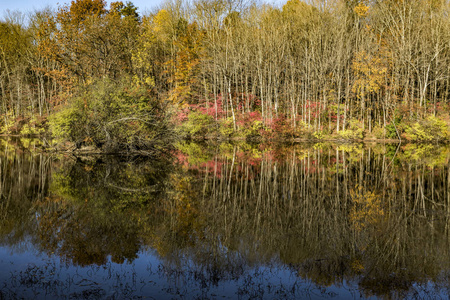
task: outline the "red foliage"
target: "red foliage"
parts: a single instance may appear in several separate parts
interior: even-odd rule
[[[254,122],[258,121],[262,121],[262,117],[260,112],[258,111],[253,111],[253,112],[242,114],[238,114],[236,120],[237,118],[236,122],[239,127],[246,128],[250,128]]]

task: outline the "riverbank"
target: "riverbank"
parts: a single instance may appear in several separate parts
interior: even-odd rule
[[[398,120],[396,124],[391,123],[384,127],[376,127],[369,130],[364,128],[359,120],[350,120],[345,128],[338,131],[335,123],[317,130],[312,126],[299,122],[295,123],[286,118],[282,120],[266,120],[266,125],[257,120],[239,123],[239,127],[233,128],[232,124],[223,119],[214,120],[210,115],[203,115],[199,118],[198,112],[191,112],[196,118],[188,116],[181,121],[174,118],[174,113],[170,112],[163,117],[157,117],[158,125],[150,128],[137,123],[133,120],[107,127],[109,123],[120,123],[113,121],[104,122],[103,130],[98,124],[90,124],[92,130],[85,130],[81,121],[71,122],[71,116],[67,119],[64,113],[60,112],[48,118],[40,118],[39,124],[32,118],[18,120],[9,128],[2,128],[1,137],[12,138],[20,140],[30,138],[39,140],[34,147],[50,152],[66,152],[78,154],[111,154],[147,156],[155,156],[173,148],[176,143],[184,141],[195,141],[211,143],[220,142],[259,144],[334,143],[439,143],[444,144],[450,142],[450,129],[449,122],[443,117],[429,116],[414,120],[406,119]],[[72,134],[80,131],[84,134]]]

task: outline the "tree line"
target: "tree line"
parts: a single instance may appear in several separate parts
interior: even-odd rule
[[[105,144],[115,133],[124,144],[131,144],[119,131],[143,133],[156,116],[168,118],[180,128],[180,133],[192,136],[220,135],[227,137],[240,133],[246,136],[263,136],[312,137],[320,139],[330,135],[346,139],[367,137],[421,140],[442,140],[448,138],[448,114],[450,38],[449,1],[441,0],[331,0],[290,0],[280,6],[254,1],[197,0],[191,1],[169,0],[150,13],[140,15],[133,3],[113,2],[108,6],[105,0],[75,0],[68,4],[33,12],[26,17],[18,12],[8,13],[0,23],[0,88],[2,124],[3,133],[38,134],[49,120],[51,131],[73,141],[85,140]],[[101,117],[99,122],[88,122],[95,117]]]

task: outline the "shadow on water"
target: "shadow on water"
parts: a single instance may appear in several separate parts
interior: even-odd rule
[[[449,295],[450,263],[450,170],[449,166],[450,148],[436,145],[326,144],[279,146],[180,143],[174,153],[157,159],[148,160],[132,157],[48,155],[27,150],[18,142],[9,140],[0,143],[0,267],[5,271],[0,277],[0,298],[21,298],[26,297],[93,299],[152,298],[199,298],[283,299],[290,298],[445,298]]]

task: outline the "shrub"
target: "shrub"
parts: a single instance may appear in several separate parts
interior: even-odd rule
[[[396,127],[393,123],[386,125],[386,138],[393,139],[399,138],[398,137],[397,133],[398,127],[396,131]]]
[[[35,126],[32,125],[34,124],[30,124],[26,123],[22,128],[20,132],[21,135],[37,135],[45,132],[45,129],[43,128],[39,128]]]
[[[222,119],[218,121],[219,134],[223,137],[226,138],[231,137],[234,132],[233,121],[231,117],[223,119]]]
[[[84,132],[85,126],[80,126],[82,123],[87,124],[87,115],[81,110],[84,110],[84,107],[80,105],[80,98],[75,98],[72,103],[68,106],[62,109],[49,118],[50,129],[54,137],[56,137],[58,141],[67,140],[75,142],[82,139],[87,133]]]
[[[5,118],[1,120],[2,125],[0,129],[1,134],[2,133],[11,134],[21,134],[25,135],[36,134],[28,131],[30,131],[29,127],[31,118],[28,116],[24,115],[14,116],[12,112],[12,110],[5,115],[3,115],[4,117]],[[25,126],[25,133],[21,133],[24,128]]]
[[[319,131],[312,132],[314,133],[312,134],[314,138],[320,140],[325,139],[326,135],[324,132],[319,130]]]
[[[123,79],[122,81],[114,82],[106,78],[95,82],[86,87],[82,88],[80,92],[72,98],[66,106],[49,118],[50,131],[60,141],[70,141],[79,145],[83,143],[92,143],[99,147],[103,147],[105,151],[110,152],[129,150],[139,150],[167,146],[167,139],[171,139],[172,135],[167,120],[164,109],[160,103],[151,98],[144,89],[134,88],[128,79]]]
[[[283,115],[279,117],[274,119],[272,125],[273,132],[278,136],[284,138],[292,138],[294,135],[294,129],[291,122]]]
[[[211,133],[215,131],[215,124],[213,116],[196,111],[189,113],[187,121],[182,124],[181,130],[187,134],[191,137],[202,138]]]
[[[362,125],[359,121],[351,120],[347,129],[340,131],[339,134],[340,137],[347,140],[362,139],[364,138],[364,131],[362,127]]]
[[[372,131],[373,136],[378,139],[383,139],[385,137],[384,132],[385,132],[383,128],[384,127],[381,127],[377,125],[377,126],[374,127]]]
[[[434,116],[430,116],[425,119],[416,122],[410,126],[408,126],[405,130],[407,140],[416,141],[442,141],[447,139],[449,134],[448,131],[448,127],[445,121],[441,120]]]
[[[256,111],[252,112],[241,115],[237,123],[240,128],[240,130],[245,137],[248,138],[254,138],[261,137],[261,132],[264,128],[261,115],[260,112]]]

